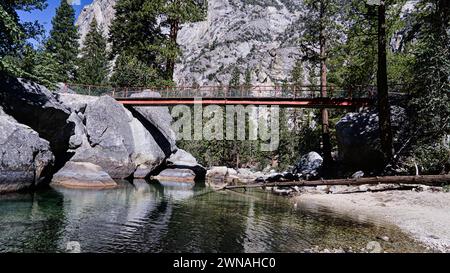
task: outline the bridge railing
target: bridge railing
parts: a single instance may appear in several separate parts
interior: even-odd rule
[[[270,98],[279,99],[284,98],[288,99],[311,98],[323,98],[321,86],[315,85],[286,85],[248,86],[242,85],[234,87],[212,86],[188,86],[146,87],[121,87],[94,85],[72,84],[66,84],[64,88],[68,91],[71,90],[78,94],[97,96],[104,95],[109,95],[115,98],[150,97],[175,98],[192,98],[196,97],[207,98]],[[345,88],[336,86],[326,86],[327,95],[324,97],[337,98],[372,98],[376,96],[376,86],[350,86]],[[146,94],[141,93],[146,92]]]

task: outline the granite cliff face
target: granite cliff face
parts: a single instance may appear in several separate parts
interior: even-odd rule
[[[232,70],[237,66],[243,75],[247,69],[251,70],[253,83],[270,84],[284,80],[290,73],[299,54],[298,47],[296,43],[299,33],[296,23],[301,14],[301,6],[302,0],[208,0],[208,14],[205,21],[184,25],[179,33],[178,42],[182,50],[182,57],[178,60],[175,71],[174,80],[179,85],[190,85],[194,82],[203,85],[221,83],[225,85],[230,81]],[[95,0],[92,4],[85,7],[81,13],[76,23],[79,28],[81,40],[83,40],[89,29],[89,25],[94,17],[104,29],[106,35],[114,15],[115,0]]]
[[[300,53],[297,43],[300,34],[296,22],[300,19],[302,0],[211,0],[208,3],[208,15],[205,21],[186,25],[181,29],[178,38],[183,54],[176,67],[174,79],[179,84],[188,85],[194,82],[203,85],[217,83],[228,84],[232,71],[236,66],[243,75],[248,68],[251,72],[252,83],[270,84],[284,80],[290,73]]]
[[[105,36],[108,36],[110,26],[115,15],[115,11],[114,7],[117,0],[95,0],[90,4],[85,6],[81,12],[76,22],[80,36],[80,45],[83,45],[83,42],[89,30],[90,24],[95,17],[96,21],[103,30]]]

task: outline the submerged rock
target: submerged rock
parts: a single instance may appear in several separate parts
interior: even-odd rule
[[[50,185],[55,186],[59,186],[69,188],[112,188],[117,186],[117,184],[100,166],[87,162],[68,162],[64,167],[55,174]]]
[[[161,181],[182,182],[195,182],[196,178],[196,175],[194,171],[189,169],[164,169],[164,170],[160,172],[157,176],[153,176],[152,179],[158,180]]]
[[[53,165],[54,159],[53,155],[51,151],[49,142],[39,137],[38,133],[27,126],[19,123],[13,118],[5,114],[0,106],[0,193],[17,191],[27,189],[39,185],[51,175],[50,170]]]

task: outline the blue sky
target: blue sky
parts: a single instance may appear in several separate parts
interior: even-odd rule
[[[30,12],[26,12],[20,11],[18,13],[22,21],[33,21],[38,20],[44,27],[48,35],[51,28],[51,21],[55,13],[56,9],[60,4],[60,0],[47,0],[48,5],[46,9],[42,11],[34,10]],[[76,12],[76,16],[78,16],[84,6],[91,3],[93,0],[78,0],[81,4],[79,5],[74,4],[73,6]],[[78,2],[76,0],[73,2]]]

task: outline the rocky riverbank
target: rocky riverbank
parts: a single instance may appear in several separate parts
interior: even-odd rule
[[[414,190],[404,191],[395,190],[391,191],[338,194],[321,194],[307,193],[296,196],[292,199],[295,206],[301,205],[319,207],[329,210],[338,215],[342,215],[356,219],[379,223],[392,224],[397,226],[406,233],[425,245],[432,251],[446,252],[450,252],[450,214],[447,212],[450,207],[450,193],[430,188],[425,188],[421,191]]]
[[[109,188],[115,186],[115,179],[147,178],[154,176],[176,178],[194,181],[204,179],[206,171],[189,153],[176,147],[175,133],[170,128],[172,118],[167,107],[145,108],[126,108],[108,96],[95,97],[66,93],[54,93],[42,86],[29,81],[13,78],[6,75],[0,75],[0,146],[0,193],[24,190],[47,184],[73,188]],[[150,93],[142,95],[158,96]]]
[[[450,252],[450,233],[448,227],[450,223],[450,215],[447,211],[450,207],[450,194],[447,187],[418,185],[403,185],[399,183],[395,184],[361,185],[353,186],[344,185],[296,187],[261,187],[263,189],[278,195],[286,196],[292,199],[294,207],[311,207],[319,210],[323,209],[331,212],[335,215],[353,218],[359,221],[375,223],[382,225],[394,225],[423,245],[429,252]],[[317,153],[311,152],[301,158],[291,172],[278,173],[273,170],[266,172],[257,172],[247,169],[240,169],[236,170],[224,167],[215,167],[210,169],[207,174],[208,181],[213,187],[220,189],[227,185],[260,183],[262,186],[266,183],[281,181],[288,181],[316,179],[320,174],[323,161]],[[353,173],[352,178],[357,179],[365,176],[363,171]],[[381,241],[389,241],[389,235],[384,238],[380,238]],[[314,249],[310,252],[322,252]],[[370,250],[361,250],[365,252]]]
[[[450,207],[450,194],[447,187],[418,185],[386,184],[373,185],[345,186],[347,185],[298,187],[260,187],[274,194],[289,197],[292,201],[294,207],[308,207],[315,210],[324,210],[336,215],[353,218],[358,221],[374,223],[384,226],[394,225],[419,243],[423,244],[425,249],[431,252],[450,252],[450,233],[448,227],[450,223],[450,215],[447,211]],[[207,181],[217,189],[222,189],[225,185],[242,184],[249,183],[254,184],[260,182],[261,186],[274,179],[280,181],[294,174],[286,173],[282,174],[273,172],[264,173],[260,172],[252,172],[247,169],[241,169],[235,170],[224,167],[215,167],[208,171],[207,177],[212,178]],[[390,238],[386,235],[386,238],[379,238],[379,240],[389,242]],[[314,249],[310,252],[322,252],[322,250]],[[362,175],[359,171],[355,176]]]

